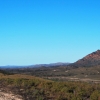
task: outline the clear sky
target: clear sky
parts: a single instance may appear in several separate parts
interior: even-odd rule
[[[74,62],[86,55],[98,49],[100,49],[100,0],[0,0],[0,65],[24,65],[41,64],[46,63],[65,62]]]

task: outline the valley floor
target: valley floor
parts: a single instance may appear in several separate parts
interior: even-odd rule
[[[86,78],[72,77],[66,77],[60,76],[62,77],[45,77],[43,78],[52,80],[65,81],[77,81],[78,83],[78,81],[82,82],[95,83],[100,83],[100,79],[96,79]]]

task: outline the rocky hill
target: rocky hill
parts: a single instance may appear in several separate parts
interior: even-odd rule
[[[100,50],[96,50],[98,51],[93,52],[90,54],[89,54],[76,62],[72,64],[72,66],[79,67],[89,67],[96,66],[100,66]]]

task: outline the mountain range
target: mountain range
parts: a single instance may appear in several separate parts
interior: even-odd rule
[[[95,79],[100,79],[100,50],[98,50],[96,51],[91,53],[87,55],[81,59],[80,59],[74,63],[58,63],[44,64],[40,64],[28,66],[20,67],[22,66],[18,67],[16,65],[16,68],[5,68],[4,71],[6,72],[3,72],[1,69],[1,72],[10,74],[24,74],[36,76],[40,77],[49,78],[51,77],[53,80],[56,76],[57,79],[57,77],[62,79],[61,77],[65,78],[62,80],[66,80],[66,77],[75,78],[81,78],[79,79],[84,78],[82,79],[86,78]]]
[[[11,65],[7,66],[0,66],[0,68],[5,68],[3,69],[8,68],[32,68],[45,67],[56,67],[61,66],[65,66],[69,67],[67,66],[71,67],[70,66],[75,68],[76,66],[76,68],[79,67],[89,67],[96,66],[100,66],[100,50],[98,50],[96,51],[91,53],[82,58],[77,61],[73,63],[64,63],[60,62],[56,63],[44,64],[38,64],[26,66],[9,66]]]
[[[10,69],[15,68],[33,68],[46,67],[51,67],[62,66],[66,66],[70,64],[70,63],[57,62],[57,63],[44,64],[38,64],[25,66],[14,66],[16,65],[9,66],[11,65],[5,66],[0,66],[1,69],[12,68]]]
[[[98,50],[96,51],[91,53],[82,58],[77,61],[73,63],[64,63],[60,62],[56,63],[44,64],[38,64],[26,66],[9,66],[11,65],[7,66],[0,66],[0,68],[5,68],[3,69],[8,68],[32,68],[45,67],[54,67],[58,66],[56,67],[61,66],[67,66],[71,67],[69,66],[73,67],[77,67],[75,68],[80,67],[89,67],[96,66],[100,66],[100,50]]]

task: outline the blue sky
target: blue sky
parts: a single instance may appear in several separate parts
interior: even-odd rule
[[[74,62],[86,55],[98,49],[100,49],[100,0],[0,0],[0,65],[25,65],[40,64],[45,63],[64,62]]]

